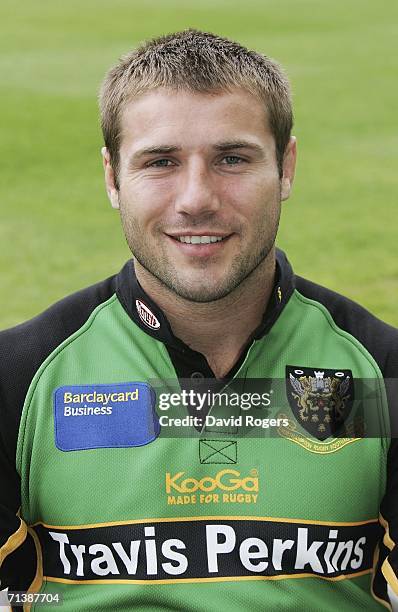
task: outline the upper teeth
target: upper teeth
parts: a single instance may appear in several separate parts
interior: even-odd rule
[[[178,240],[185,243],[198,244],[202,244],[211,243],[215,242],[220,241],[224,238],[223,237],[213,236],[180,236],[179,235]]]

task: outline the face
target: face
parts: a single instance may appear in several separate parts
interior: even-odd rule
[[[113,206],[120,209],[122,224],[128,244],[139,265],[179,296],[195,302],[210,302],[228,295],[243,283],[266,259],[272,252],[278,226],[281,200],[288,198],[294,173],[295,143],[292,138],[285,155],[283,180],[278,175],[274,138],[268,129],[264,108],[260,100],[243,90],[219,93],[196,93],[159,89],[147,93],[127,105],[122,116],[122,133],[120,155],[119,190],[115,188],[113,172],[105,149],[104,160],[107,190]]]

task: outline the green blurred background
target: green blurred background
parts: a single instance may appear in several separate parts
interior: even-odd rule
[[[100,280],[118,270],[129,254],[120,230],[118,216],[108,205],[104,190],[100,155],[101,137],[97,115],[96,94],[105,70],[142,39],[188,27],[210,30],[236,39],[281,61],[292,81],[295,106],[295,132],[299,145],[299,161],[293,197],[285,203],[278,244],[287,251],[296,272],[352,297],[389,322],[398,325],[397,195],[398,191],[397,78],[398,4],[396,0],[286,0],[242,1],[212,0],[184,1],[92,0],[24,0],[0,0],[0,71],[1,171],[0,280],[1,298],[0,327],[10,326],[32,316],[66,294]]]

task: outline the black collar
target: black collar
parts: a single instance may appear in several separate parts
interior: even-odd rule
[[[140,285],[136,277],[133,260],[129,260],[117,276],[117,295],[123,307],[129,316],[144,332],[165,344],[176,368],[179,377],[190,377],[194,374],[200,374],[208,378],[215,376],[203,355],[193,350],[181,340],[175,336],[165,315],[159,307],[146,293]],[[276,265],[275,284],[260,324],[254,331],[249,338],[243,353],[226,378],[230,378],[242,362],[252,342],[261,338],[267,334],[276,321],[293,292],[293,273],[290,265],[285,255],[281,250],[276,249]]]

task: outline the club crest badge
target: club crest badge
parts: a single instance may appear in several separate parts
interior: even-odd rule
[[[311,368],[295,366],[286,366],[286,383],[287,395],[291,409],[298,423],[312,436],[322,441],[329,437],[335,437],[340,434],[344,436],[344,424],[352,408],[354,396],[354,388],[352,372],[347,370],[320,369],[316,370]]]

